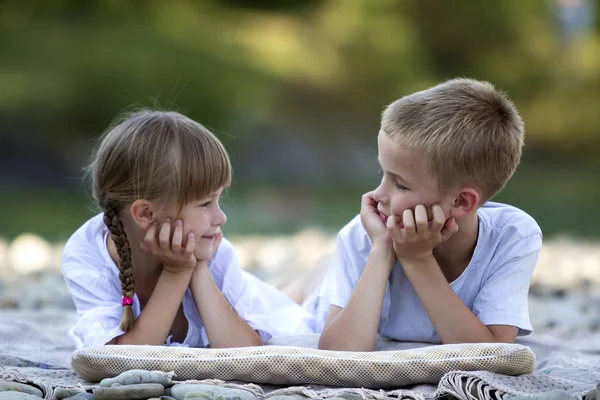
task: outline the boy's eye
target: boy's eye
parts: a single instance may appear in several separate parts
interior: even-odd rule
[[[406,190],[407,188],[399,183],[397,181],[395,184],[396,188],[398,188],[400,190]]]
[[[209,202],[202,203],[201,206],[202,207],[208,207],[211,203],[213,201],[207,201]]]

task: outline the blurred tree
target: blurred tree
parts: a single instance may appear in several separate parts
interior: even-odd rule
[[[250,184],[256,181],[285,184],[291,175],[295,184],[328,185],[353,185],[371,179],[373,141],[383,107],[399,97],[456,76],[468,76],[491,81],[513,98],[527,126],[527,146],[523,165],[534,170],[573,169],[575,175],[600,168],[600,112],[600,33],[597,1],[583,0],[504,0],[499,2],[411,0],[291,0],[283,1],[215,0],[199,2],[190,0],[86,0],[26,1],[2,0],[0,8],[0,184],[35,184],[78,186],[81,167],[93,141],[119,112],[140,105],[180,110],[216,131],[231,149],[238,176]],[[574,19],[585,22],[585,31],[570,36],[568,47],[564,45],[564,23],[570,21],[556,4],[587,4],[587,14]]]

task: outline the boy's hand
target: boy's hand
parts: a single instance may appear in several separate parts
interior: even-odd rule
[[[411,209],[404,210],[401,222],[398,217],[390,216],[387,222],[387,228],[393,240],[393,245],[396,256],[399,260],[422,261],[433,256],[433,248],[448,239],[458,231],[458,225],[453,217],[446,220],[444,213],[440,205],[434,204],[432,207],[433,220],[428,222],[427,211],[424,205],[419,205],[415,208],[414,215]],[[402,222],[403,228],[399,223]]]
[[[183,222],[178,219],[172,228],[171,219],[166,219],[158,229],[159,223],[153,223],[147,231],[141,244],[141,248],[151,253],[154,258],[161,262],[164,270],[174,273],[192,272],[197,261],[194,255],[195,239],[193,232],[188,233],[186,246],[182,247],[183,239]]]
[[[373,192],[368,192],[362,196],[360,216],[361,216],[361,221],[370,238],[373,245],[380,243],[386,245],[391,245],[392,241],[389,232],[381,218],[377,208],[377,201],[374,200],[373,196]]]

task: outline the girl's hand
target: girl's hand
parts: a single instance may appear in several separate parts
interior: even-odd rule
[[[182,248],[183,238],[183,222],[178,219],[172,227],[171,220],[167,218],[162,224],[159,230],[159,222],[153,223],[147,231],[141,244],[142,249],[147,251],[162,264],[164,270],[174,273],[193,272],[197,261],[194,255],[195,239],[193,232],[188,233],[186,241],[186,246]]]
[[[391,246],[392,242],[391,238],[385,224],[382,219],[377,209],[377,202],[373,197],[373,192],[368,192],[362,196],[360,215],[361,217],[361,221],[370,238],[373,245],[380,244],[387,246]]]

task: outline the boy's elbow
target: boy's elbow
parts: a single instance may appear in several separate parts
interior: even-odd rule
[[[330,333],[328,335],[325,329],[320,337],[318,347],[320,350],[343,351],[352,351],[356,352],[365,351],[374,351],[375,343],[360,343],[355,340],[350,340],[342,335],[337,335]]]
[[[502,343],[513,344],[519,332],[519,328],[515,326],[501,325],[488,325],[487,327],[494,338],[494,342],[498,343]]]

